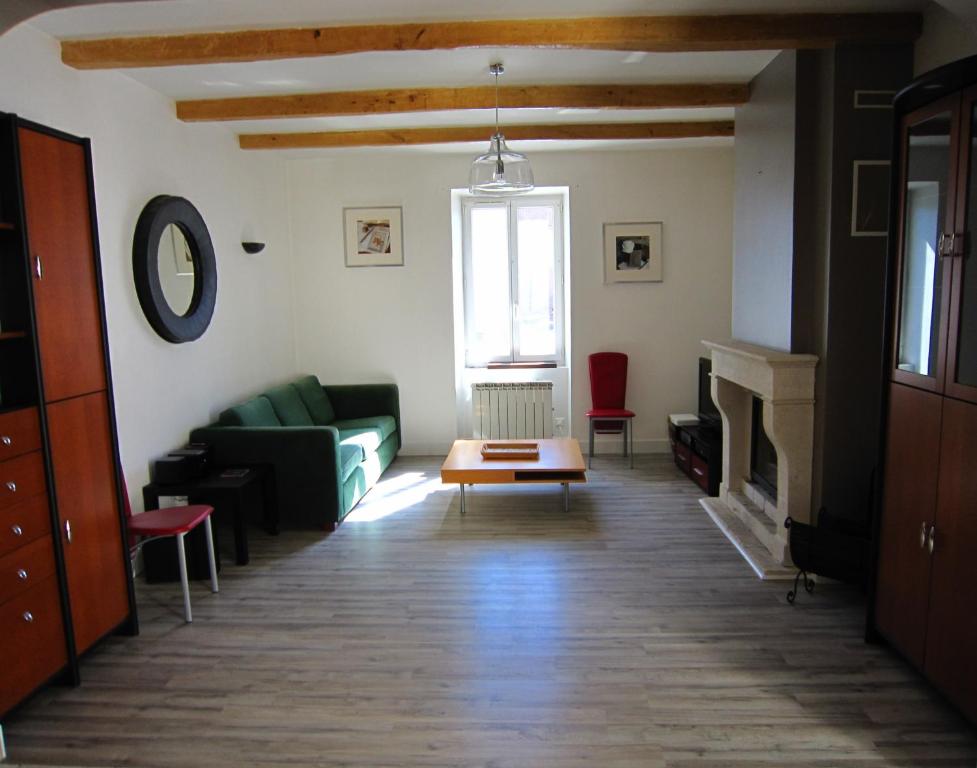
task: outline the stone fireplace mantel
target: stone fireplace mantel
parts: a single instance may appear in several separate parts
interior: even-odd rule
[[[784,521],[789,516],[801,522],[810,522],[813,455],[815,369],[819,360],[815,355],[794,354],[736,341],[715,342],[704,341],[712,356],[712,397],[721,415],[723,431],[722,479],[718,498],[703,499],[702,504],[724,532],[730,538],[761,578],[767,578],[791,564]],[[766,498],[750,483],[752,404],[754,394],[762,400],[763,427],[777,453],[777,500]]]

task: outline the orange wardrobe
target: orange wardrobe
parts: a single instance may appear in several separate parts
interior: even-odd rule
[[[0,114],[0,659],[0,718],[50,679],[78,683],[80,657],[104,636],[118,630],[134,633],[137,629],[132,577],[128,559],[119,482],[120,473],[103,302],[89,142],[9,115]]]

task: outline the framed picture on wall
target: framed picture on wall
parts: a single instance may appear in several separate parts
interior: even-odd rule
[[[648,222],[644,223],[605,223],[603,227],[604,239],[604,284],[627,282],[658,282],[663,281],[662,222]]]
[[[344,208],[345,266],[352,267],[402,266],[404,263],[401,207],[378,207],[376,208]]]

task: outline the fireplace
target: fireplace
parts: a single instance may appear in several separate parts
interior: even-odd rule
[[[753,396],[752,406],[751,449],[750,476],[753,483],[776,504],[777,497],[777,457],[776,450],[763,427],[763,402],[761,398]]]
[[[783,578],[792,575],[785,521],[788,516],[802,523],[810,522],[813,462],[815,355],[793,354],[736,341],[704,342],[712,354],[712,398],[720,413],[723,433],[722,479],[718,497],[700,499],[701,505],[761,578]]]

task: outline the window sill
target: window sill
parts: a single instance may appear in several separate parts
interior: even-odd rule
[[[483,367],[491,370],[524,369],[539,369],[558,368],[558,363],[550,361],[548,362],[527,362],[505,363],[490,363]]]

